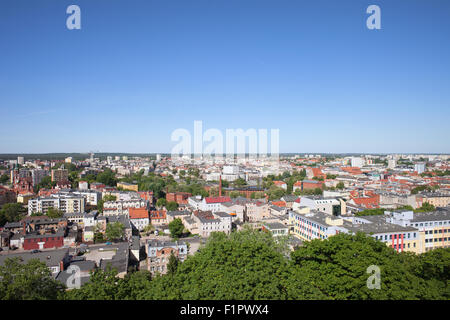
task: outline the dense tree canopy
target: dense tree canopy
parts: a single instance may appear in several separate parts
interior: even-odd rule
[[[24,264],[17,258],[12,258],[10,259],[6,259],[4,265],[0,266],[0,300],[34,300],[57,299],[59,294],[61,294],[64,286],[54,279],[45,263],[41,262],[37,259],[32,259]]]
[[[6,203],[0,210],[0,226],[2,226],[7,222],[15,222],[19,221],[26,215],[26,211],[28,211],[19,203]]]
[[[60,295],[67,299],[234,299],[401,299],[449,299],[450,249],[437,249],[418,255],[404,252],[400,254],[385,244],[363,234],[351,235],[339,234],[328,239],[308,241],[291,253],[287,250],[286,241],[275,240],[270,233],[243,228],[244,230],[227,235],[223,233],[212,233],[206,244],[194,255],[189,257],[183,262],[176,261],[175,257],[171,258],[169,274],[152,276],[146,271],[131,272],[124,279],[116,278],[117,272],[112,269],[104,271],[97,270],[91,275],[91,280],[79,289],[73,289],[65,293],[60,288]],[[0,292],[2,298],[34,298],[41,299],[55,296],[56,290],[52,281],[49,289],[43,282],[43,278],[30,276],[30,270],[18,270],[22,267],[16,266],[7,268],[26,274],[25,280],[18,283],[31,290],[26,291],[10,281],[1,281]],[[377,266],[380,271],[380,289],[369,289],[367,285],[372,273],[367,271],[370,266]],[[8,274],[5,279],[12,279]]]

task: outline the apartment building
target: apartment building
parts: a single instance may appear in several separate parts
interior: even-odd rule
[[[68,181],[68,170],[66,169],[53,169],[51,172],[51,180],[54,182],[64,182]]]
[[[428,203],[436,207],[445,207],[450,205],[450,195],[441,193],[424,193],[420,194],[416,194],[416,207],[421,207],[424,203]]]
[[[118,215],[129,215],[129,208],[147,208],[147,202],[140,198],[138,199],[111,201],[104,202],[103,207],[103,213],[105,216]]]
[[[269,204],[263,201],[259,200],[254,200],[247,203],[245,204],[246,208],[245,221],[251,222],[255,222],[261,220],[270,216],[269,209]]]
[[[64,194],[54,194],[49,197],[40,197],[28,200],[28,215],[35,213],[47,213],[49,208],[57,209],[64,213],[78,213],[85,212],[85,208],[86,200],[83,196],[70,195]]]

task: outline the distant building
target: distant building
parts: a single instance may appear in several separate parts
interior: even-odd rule
[[[66,169],[53,169],[51,172],[51,180],[54,182],[64,182],[68,181],[68,170]]]
[[[360,168],[364,166],[364,159],[360,157],[352,157],[351,160],[351,165],[352,167],[356,167]]]
[[[183,192],[176,192],[174,193],[167,193],[166,196],[166,201],[169,202],[175,202],[179,204],[188,204],[188,198],[192,196],[192,194],[191,193]]]
[[[388,168],[390,169],[394,169],[396,166],[396,160],[394,159],[389,159],[388,162]]]
[[[89,185],[87,181],[79,181],[78,186],[79,189],[82,190],[87,190],[89,189]]]
[[[117,188],[121,188],[121,189],[129,191],[133,191],[138,192],[138,184],[134,184],[123,182],[118,182],[117,184]]]
[[[289,235],[289,227],[281,223],[275,222],[271,223],[263,223],[262,230],[266,230],[270,232],[274,237],[285,236]]]
[[[414,167],[414,171],[415,171],[419,174],[423,173],[425,170],[425,163],[415,163]]]

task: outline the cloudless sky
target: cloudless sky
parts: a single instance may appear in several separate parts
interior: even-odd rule
[[[170,140],[171,132],[180,127],[193,132],[193,120],[202,120],[204,129],[253,129],[280,129],[280,152],[450,153],[450,0],[345,0],[341,1],[230,0],[1,0],[0,6],[0,153],[81,152],[96,150],[103,152],[169,152],[176,143]],[[381,7],[381,30],[370,30],[366,28],[367,8],[371,3]],[[66,9],[71,3],[81,7],[81,30],[68,30]]]

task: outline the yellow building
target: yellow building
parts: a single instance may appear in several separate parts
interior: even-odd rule
[[[421,194],[416,196],[417,207],[421,207],[424,203],[428,203],[436,207],[445,207],[449,205],[450,205],[450,196],[448,195],[440,194],[431,193],[427,194]]]
[[[24,204],[28,204],[28,201],[34,197],[36,196],[32,193],[27,193],[25,194],[18,194],[17,197],[17,202],[20,203]]]
[[[117,185],[117,187],[122,189],[125,190],[129,191],[133,191],[137,192],[138,190],[138,184],[132,184],[124,182],[118,182]]]

